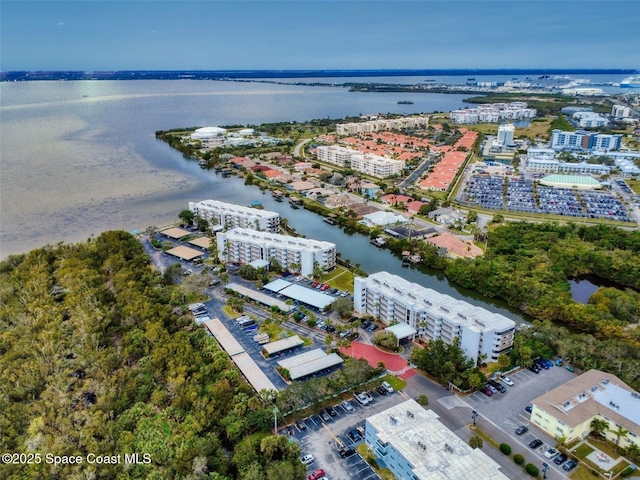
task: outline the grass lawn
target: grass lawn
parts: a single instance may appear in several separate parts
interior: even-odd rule
[[[231,308],[225,305],[225,306],[222,307],[223,312],[231,319],[234,319],[240,316],[242,314],[238,312],[237,312]]]
[[[572,451],[578,458],[583,459],[595,450],[594,449],[589,445],[585,443],[584,443],[579,446],[579,447]]]
[[[393,390],[399,391],[403,390],[406,386],[407,382],[393,375],[388,374],[381,380],[386,381],[395,389]]]
[[[594,480],[594,478],[600,478],[594,476],[591,472],[591,470],[585,466],[581,464],[579,464],[575,471],[568,476],[572,480]]]
[[[353,281],[354,275],[350,271],[345,268],[341,266],[337,266],[334,270],[328,273],[321,276],[321,282],[328,284],[333,288],[336,288],[340,290],[347,291],[353,293]]]
[[[289,330],[286,330],[275,324],[271,322],[263,322],[260,326],[260,331],[269,335],[270,341],[275,341],[279,340],[283,338],[282,334],[286,332],[286,337],[297,335],[303,340],[305,346],[309,346],[314,342],[308,338],[295,333]]]
[[[640,180],[632,179],[624,179],[624,180],[627,184],[636,194],[640,194]]]
[[[614,459],[618,459],[621,455],[617,452],[615,446],[606,441],[593,439],[588,440],[591,445],[600,450]]]
[[[521,136],[525,136],[529,138],[534,139],[537,137],[548,137],[548,130],[553,119],[549,118],[545,118],[540,121],[531,122],[529,127],[517,127],[515,130],[514,137],[518,138]]]
[[[368,464],[372,466],[372,467],[381,478],[383,480],[396,480],[396,478],[389,469],[380,467],[375,458],[375,457],[368,448],[365,443],[361,443],[360,445],[356,446],[356,450]]]

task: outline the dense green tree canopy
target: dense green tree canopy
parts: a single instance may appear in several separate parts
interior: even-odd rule
[[[254,432],[269,432],[272,416],[211,337],[175,308],[173,291],[179,287],[167,283],[158,272],[154,271],[136,238],[124,232],[106,232],[89,243],[40,248],[25,255],[13,256],[0,264],[0,451],[61,455],[123,455],[127,453],[149,454],[150,463],[137,465],[101,464],[56,467],[43,461],[37,465],[2,465],[2,479],[68,478],[127,479],[205,478],[223,480],[245,477],[227,453],[235,451],[240,440]],[[260,458],[259,471],[268,476],[275,470],[290,472],[290,479],[303,479],[295,448],[278,444]]]

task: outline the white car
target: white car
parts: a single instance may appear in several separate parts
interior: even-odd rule
[[[511,387],[514,386],[514,383],[509,377],[505,376],[503,377],[501,377],[501,381],[507,385]]]
[[[364,393],[360,393],[362,394],[357,394],[355,397],[356,401],[362,405],[365,406],[369,404],[369,399],[368,399],[366,394]]]
[[[545,457],[550,459],[554,457],[558,454],[558,452],[557,450],[553,448],[549,448],[544,454]]]
[[[348,400],[345,400],[341,402],[341,404],[346,411],[349,412],[353,411],[354,409],[352,405]]]
[[[385,389],[388,393],[393,393],[394,391],[394,390],[388,382],[384,381],[383,383],[382,381],[381,387]]]
[[[305,455],[301,458],[301,462],[305,465],[310,465],[314,463],[314,459],[313,455],[309,454],[306,455]]]

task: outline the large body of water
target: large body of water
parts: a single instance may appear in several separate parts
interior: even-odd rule
[[[156,130],[193,126],[236,124],[257,124],[274,121],[301,120],[378,112],[415,113],[449,110],[461,106],[463,95],[424,94],[413,100],[415,105],[397,105],[398,94],[351,93],[339,88],[205,81],[82,81],[78,82],[40,82],[0,83],[1,108],[0,151],[1,156],[0,199],[0,257],[49,244],[81,241],[108,229],[138,230],[175,222],[179,211],[187,208],[188,202],[211,198],[244,205],[258,198],[267,209],[281,212],[300,233],[308,237],[335,242],[343,257],[371,272],[385,270],[401,275],[409,280],[517,319],[524,319],[504,304],[453,286],[440,274],[403,268],[400,261],[387,252],[370,247],[367,237],[349,236],[311,212],[291,209],[286,202],[278,203],[255,187],[246,187],[241,179],[220,177],[215,172],[202,170],[195,161],[189,161],[153,136]]]

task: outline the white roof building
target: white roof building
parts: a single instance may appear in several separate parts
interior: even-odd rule
[[[219,127],[209,126],[211,127],[206,127],[200,128],[195,130],[193,134],[191,134],[191,138],[196,139],[205,140],[210,138],[219,137],[227,133],[226,129]]]
[[[221,232],[216,235],[219,257],[221,261],[232,262],[249,263],[259,259],[269,261],[275,258],[284,269],[291,268],[295,265],[302,275],[312,275],[316,262],[324,272],[333,269],[336,264],[336,247],[333,243],[297,237],[293,237],[272,233],[244,228],[236,228],[225,232]]]
[[[408,219],[400,215],[395,214],[387,211],[380,211],[365,215],[364,215],[362,219],[365,224],[372,226],[383,226],[394,225],[408,222]]]
[[[340,166],[348,166],[354,170],[379,178],[385,178],[400,172],[404,169],[405,163],[385,156],[374,155],[369,153],[364,154],[356,150],[336,145],[329,146],[320,146],[316,149],[317,159]]]
[[[278,232],[280,223],[280,217],[278,213],[254,208],[241,206],[222,202],[215,200],[205,200],[198,202],[189,202],[189,209],[196,215],[208,220],[210,224],[217,225],[221,225],[226,229],[239,227],[271,232]]]
[[[478,480],[505,480],[509,479],[500,470],[500,466],[480,449],[473,449],[438,420],[438,415],[431,410],[426,410],[414,400],[410,399],[367,418],[365,430],[365,443],[375,456],[383,462],[399,480],[449,480],[453,479]]]
[[[511,349],[516,325],[514,321],[504,316],[411,282],[387,272],[377,272],[365,278],[358,277],[354,278],[354,310],[361,314],[367,314],[379,318],[386,323],[398,322],[405,323],[417,330],[418,335],[431,340],[441,339],[448,344],[452,344],[455,337],[459,339],[459,344],[466,356],[476,361],[484,353],[488,361],[497,361],[499,355],[507,353]]]

